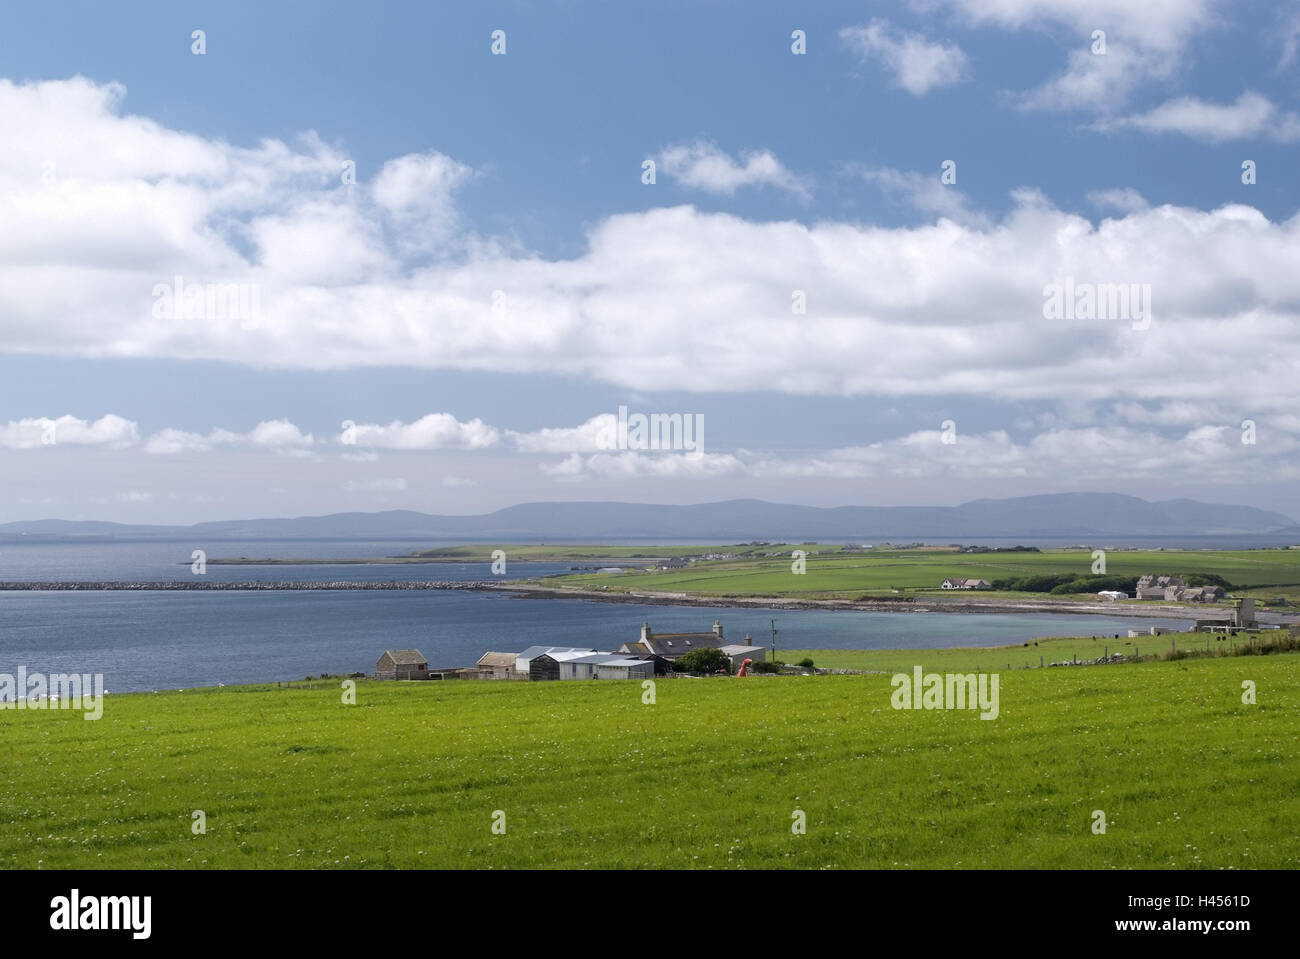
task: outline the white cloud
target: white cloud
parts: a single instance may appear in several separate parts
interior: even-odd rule
[[[343,453],[339,456],[342,461],[364,463],[379,461],[379,454],[370,450],[363,450],[361,451]]]
[[[311,434],[305,434],[292,422],[282,419],[262,422],[248,432],[242,434],[218,427],[205,434],[185,431],[173,428],[164,428],[149,437],[145,445],[146,452],[163,455],[187,452],[206,452],[218,447],[244,446],[297,455],[305,454],[315,441]]]
[[[27,418],[9,421],[0,428],[0,447],[19,449],[75,445],[121,448],[133,445],[139,441],[139,431],[136,423],[114,414],[108,414],[93,422],[68,415],[52,418]]]
[[[1064,72],[1019,98],[1024,107],[1036,109],[1109,111],[1122,105],[1134,91],[1153,82],[1165,82],[1186,66],[1192,39],[1222,22],[1223,0],[1155,0],[1139,3],[1123,0],[941,0],[971,26],[992,26],[1007,30],[1038,29],[1048,31],[1073,47]],[[1093,54],[1091,37],[1095,30],[1106,31],[1106,54]]]
[[[902,31],[883,19],[875,18],[865,26],[845,27],[839,31],[839,38],[864,62],[878,61],[892,72],[895,85],[916,96],[922,96],[935,89],[960,83],[969,76],[969,59],[956,43],[931,42],[919,34]]]
[[[388,425],[372,424],[356,424],[338,435],[338,442],[351,446],[400,450],[466,449],[482,449],[496,445],[500,440],[500,432],[477,418],[466,422],[460,422],[453,415],[445,413],[431,413],[409,423],[394,421]]]
[[[612,453],[599,453],[587,456],[573,453],[558,464],[543,464],[541,468],[545,474],[561,479],[577,479],[593,476],[605,478],[622,478],[651,477],[664,479],[687,478],[717,478],[745,473],[745,464],[733,454],[687,453],[651,453],[624,451]]]
[[[1300,54],[1300,4],[1293,3],[1289,10],[1283,11],[1279,14],[1280,26],[1280,38],[1281,52],[1277,66],[1278,70],[1284,70],[1295,64]]]
[[[788,191],[806,199],[811,195],[807,181],[791,172],[768,150],[746,152],[742,156],[743,162],[738,162],[715,145],[704,140],[692,143],[674,145],[664,149],[656,159],[658,170],[687,186],[718,194],[733,195],[738,189],[756,186],[768,186]]]
[[[351,492],[376,492],[381,493],[406,491],[408,483],[404,478],[378,478],[369,480],[350,480],[344,483],[344,490]]]
[[[451,475],[447,475],[442,478],[442,486],[449,488],[457,488],[477,486],[477,482],[473,479]]]
[[[611,449],[617,431],[618,419],[615,414],[601,414],[589,419],[579,426],[570,428],[547,428],[531,433],[508,432],[508,436],[513,440],[520,451],[540,453],[569,453],[592,452]]]
[[[1279,108],[1267,98],[1253,91],[1246,91],[1230,104],[1214,104],[1191,96],[1169,100],[1147,112],[1098,124],[1102,130],[1131,128],[1154,134],[1174,133],[1209,142],[1261,139],[1290,143],[1300,140],[1300,115]]]
[[[420,155],[409,155],[386,162],[375,179],[372,191],[375,200],[404,231],[403,236],[408,245],[420,248],[444,241],[455,232],[458,216],[453,200],[454,193],[474,176],[474,169],[437,152]]]
[[[1122,479],[1166,480],[1172,471],[1194,471],[1200,481],[1211,483],[1248,483],[1264,470],[1276,481],[1300,476],[1295,454],[1300,448],[1300,419],[1290,423],[1282,415],[1259,427],[1268,438],[1267,445],[1243,446],[1238,424],[1208,424],[1190,419],[1191,406],[1170,405],[1144,418],[1140,406],[1126,411],[1136,427],[1112,420],[1090,426],[1049,428],[1018,442],[1006,431],[994,430],[979,434],[957,432],[955,443],[944,443],[941,430],[925,430],[864,446],[809,450],[658,455],[635,452],[572,454],[559,462],[542,464],[543,473],[560,480],[655,478],[669,480],[731,479],[786,480],[943,480],[1039,479],[1054,482],[1068,476],[1072,482],[1106,484]],[[1156,427],[1177,424],[1182,431],[1170,436]]]
[[[873,168],[851,165],[845,169],[849,174],[858,176],[880,188],[888,198],[904,202],[924,213],[947,218],[962,224],[981,227],[992,226],[987,216],[972,209],[968,197],[953,184],[942,184],[939,171],[926,175],[915,171],[901,171],[891,168]]]
[[[1175,401],[1210,392],[1236,396],[1246,409],[1294,407],[1300,349],[1300,271],[1294,270],[1300,216],[1276,222],[1242,204],[1207,211],[1166,204],[1100,222],[1058,210],[1034,190],[1017,191],[1013,210],[996,222],[953,219],[900,229],[832,220],[759,222],[682,206],[609,216],[590,227],[585,251],[569,259],[547,259],[485,244],[418,266],[402,260],[399,243],[385,250],[393,272],[325,284],[318,252],[264,263],[261,250],[245,255],[252,224],[267,216],[291,217],[338,192],[340,223],[360,214],[383,227],[356,233],[381,242],[395,226],[375,203],[352,206],[337,183],[340,157],[309,136],[295,149],[271,141],[246,151],[117,114],[113,93],[82,80],[18,87],[0,82],[0,118],[12,146],[0,159],[0,341],[11,352],[65,356],[205,359],[270,368],[326,369],[389,366],[570,376],[641,390],[903,396],[940,393],[1053,402],[1111,400]],[[151,288],[177,274],[261,283],[261,326],[157,319],[149,311]],[[1137,333],[1126,323],[1043,320],[1043,287],[1069,275],[1082,282],[1151,284],[1155,317],[1150,329]],[[413,424],[369,425],[357,445],[376,448],[481,448],[501,440],[494,428],[435,414]],[[162,433],[154,447],[220,444],[220,437]],[[41,159],[55,156],[58,175],[49,187],[40,182]],[[808,315],[791,317],[792,290],[807,291]],[[909,196],[937,212],[953,193]],[[492,310],[495,290],[506,291],[506,309]]]
[[[1112,210],[1125,214],[1141,212],[1149,208],[1150,204],[1138,191],[1132,188],[1114,188],[1110,189],[1090,191],[1087,195],[1088,202],[1099,209]]]

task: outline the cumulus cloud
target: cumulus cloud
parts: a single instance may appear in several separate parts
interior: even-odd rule
[[[337,182],[342,156],[310,135],[293,147],[272,140],[248,150],[180,133],[120,112],[121,91],[80,80],[20,86],[0,82],[0,118],[12,143],[0,163],[0,339],[10,351],[37,354],[218,360],[270,368],[324,369],[391,366],[573,376],[635,389],[885,396],[943,394],[1063,402],[1185,399],[1208,390],[1229,391],[1254,409],[1292,403],[1300,364],[1300,273],[1293,268],[1300,216],[1274,222],[1249,206],[1143,208],[1098,223],[1058,209],[1034,190],[1017,191],[1011,211],[994,223],[958,216],[957,194],[926,195],[895,170],[893,183],[939,220],[896,229],[834,220],[763,222],[681,206],[608,216],[590,226],[585,250],[570,259],[549,259],[485,245],[412,265],[388,238],[403,192],[395,187],[387,205],[353,197]],[[370,223],[353,231],[383,265],[363,280],[328,281],[318,252],[292,264],[290,241],[270,260],[253,239],[268,217],[315,219],[337,208],[342,224]],[[261,323],[247,331],[236,321],[177,321],[151,316],[150,290],[176,274],[261,283]],[[1124,322],[1044,320],[1043,289],[1069,275],[1079,282],[1151,284],[1155,319],[1145,332]],[[436,414],[415,423],[369,424],[354,437],[362,448],[475,448],[500,442],[493,428]],[[791,290],[807,291],[809,313],[791,320]],[[43,157],[54,157],[56,175],[50,185],[39,178]]]
[[[404,478],[377,478],[368,480],[349,480],[344,483],[344,490],[350,492],[376,492],[381,493],[406,491],[408,483]]]
[[[1035,109],[1107,111],[1121,106],[1143,84],[1170,79],[1184,65],[1192,39],[1219,23],[1224,0],[1154,0],[1142,3],[1115,0],[940,0],[970,26],[992,26],[1007,30],[1038,29],[1067,37],[1076,44],[1062,73],[1020,97],[1021,105]],[[1093,54],[1091,36],[1098,29],[1107,34],[1106,54]]]
[[[9,421],[0,428],[0,447],[19,449],[74,445],[121,448],[133,445],[140,439],[137,423],[113,414],[108,414],[93,422],[69,415],[52,418],[27,418]]]
[[[1193,97],[1183,97],[1169,100],[1147,112],[1104,122],[1098,125],[1103,130],[1135,129],[1154,134],[1178,134],[1209,142],[1261,139],[1285,143],[1300,141],[1300,115],[1281,109],[1266,97],[1253,91],[1246,91],[1230,104],[1216,104]]]
[[[767,186],[788,191],[806,199],[811,195],[807,180],[790,172],[770,150],[745,152],[739,163],[713,143],[698,141],[693,143],[673,145],[663,150],[656,159],[658,169],[686,186],[717,194],[732,195],[739,189],[757,186]]]
[[[893,84],[916,96],[922,96],[932,90],[961,83],[969,74],[969,59],[956,43],[931,42],[922,35],[900,30],[884,19],[876,18],[864,26],[844,27],[839,32],[839,38],[864,62],[879,62],[893,74]]]
[[[233,447],[240,446],[293,454],[304,454],[315,442],[314,436],[304,433],[293,423],[284,419],[261,422],[247,433],[239,433],[218,427],[205,434],[185,431],[173,428],[164,428],[151,435],[146,442],[145,450],[150,453],[164,455],[186,452],[206,452],[218,447]]]
[[[1088,202],[1100,209],[1117,211],[1123,214],[1140,212],[1149,208],[1150,204],[1138,191],[1132,188],[1115,188],[1111,189],[1090,191],[1087,195]]]
[[[501,440],[500,432],[478,418],[463,423],[448,413],[430,413],[411,423],[394,421],[386,425],[374,424],[349,424],[337,438],[338,442],[350,446],[399,450],[482,449],[496,445]]]
[[[618,419],[615,414],[601,414],[589,419],[577,427],[565,428],[547,428],[531,433],[507,432],[520,451],[538,453],[569,453],[592,452],[611,449],[617,434]]]
[[[542,464],[542,473],[561,479],[579,479],[592,476],[604,478],[624,478],[651,477],[664,479],[685,478],[718,478],[743,474],[746,470],[745,464],[733,454],[687,453],[652,453],[624,451],[585,456],[575,453],[558,463]]]
[[[456,231],[458,216],[453,197],[454,193],[475,175],[472,168],[440,153],[404,156],[385,163],[375,180],[372,191],[374,198],[387,214],[403,228],[403,236],[408,245],[423,248],[448,238]]]
[[[905,203],[928,215],[948,218],[956,222],[977,227],[987,227],[992,225],[988,217],[972,208],[968,197],[953,184],[943,184],[938,171],[932,174],[924,174],[914,171],[901,171],[891,168],[871,168],[858,165],[851,165],[845,168],[846,172],[880,188],[888,199]]]
[[[1050,428],[1019,440],[1003,429],[977,434],[955,433],[955,442],[945,443],[942,430],[926,430],[863,446],[813,450],[658,455],[635,452],[572,454],[560,462],[541,465],[543,473],[562,480],[651,478],[673,480],[738,478],[796,480],[828,479],[935,480],[1057,479],[1068,475],[1074,482],[1106,484],[1119,479],[1166,480],[1172,471],[1194,471],[1199,480],[1211,483],[1243,483],[1265,471],[1276,480],[1300,476],[1295,454],[1300,448],[1300,429],[1287,430],[1285,420],[1267,428],[1268,445],[1243,445],[1238,424],[1188,424],[1178,410],[1167,409],[1137,426],[1115,421],[1090,426]],[[1173,435],[1153,427],[1177,422],[1182,428]]]

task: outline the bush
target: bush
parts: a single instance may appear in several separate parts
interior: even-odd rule
[[[777,662],[763,661],[752,662],[749,670],[754,673],[771,674],[775,674],[781,671],[782,664]]]
[[[814,660],[810,657],[806,657],[797,663],[798,667],[811,668],[815,667]]]
[[[679,672],[712,674],[721,669],[730,672],[731,660],[726,654],[717,649],[709,648],[702,648],[693,650],[680,657],[672,663],[675,671]]]

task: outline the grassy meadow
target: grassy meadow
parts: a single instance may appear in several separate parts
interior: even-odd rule
[[[811,657],[818,668],[895,671],[906,671],[917,665],[936,671],[993,671],[1030,668],[1075,660],[1083,662],[1118,653],[1132,657],[1162,657],[1171,651],[1191,653],[1224,651],[1251,642],[1248,634],[1220,638],[1203,633],[1181,632],[1157,636],[1143,635],[1134,638],[1109,636],[1059,637],[1042,638],[1019,644],[989,647],[920,648],[904,649],[778,650],[778,660],[793,664]],[[1271,637],[1272,632],[1261,632],[1256,637]]]
[[[1000,672],[1000,717],[984,722],[975,711],[895,711],[888,674],[658,680],[652,705],[636,682],[360,682],[354,706],[343,704],[339,681],[109,696],[99,722],[72,711],[0,711],[0,868],[195,868],[874,867],[1293,868],[1300,866],[1300,653],[1265,656]],[[905,652],[897,664],[970,669],[960,652]],[[1258,705],[1242,705],[1242,680],[1257,683]],[[806,813],[806,835],[791,834],[795,809]],[[1098,808],[1110,823],[1104,836],[1091,829]],[[206,815],[206,835],[191,831],[194,810]],[[496,811],[504,812],[505,834],[491,831]],[[821,665],[833,654],[812,652]]]
[[[681,570],[638,570],[617,574],[580,573],[546,580],[547,584],[612,590],[650,590],[722,597],[780,597],[818,599],[856,599],[861,596],[930,598],[938,594],[968,598],[1033,598],[1069,601],[1071,597],[1013,592],[940,590],[942,580],[952,577],[998,579],[1049,574],[1089,575],[1093,561],[1090,549],[1057,549],[1032,552],[966,553],[940,549],[886,549],[845,553],[839,546],[785,546],[753,548],[763,552],[784,552],[780,557],[745,556],[730,560],[700,562]],[[1300,599],[1300,550],[1113,550],[1106,553],[1106,574],[1137,577],[1146,574],[1216,573],[1260,600],[1280,596]],[[806,573],[795,575],[789,553],[796,548],[806,550]]]

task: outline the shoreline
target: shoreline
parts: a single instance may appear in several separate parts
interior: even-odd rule
[[[1209,619],[1230,620],[1230,609],[1182,606],[1118,607],[1110,603],[1057,602],[1032,600],[954,600],[940,599],[920,601],[892,600],[863,601],[784,598],[704,596],[680,593],[610,592],[529,584],[484,584],[482,589],[510,593],[521,599],[579,599],[588,601],[650,605],[806,610],[906,613],[1103,615],[1119,618]],[[1258,616],[1263,622],[1300,623],[1300,614],[1262,612]]]
[[[1114,603],[1022,599],[1018,600],[932,597],[924,600],[884,599],[864,600],[718,596],[667,592],[613,591],[551,586],[533,582],[435,581],[422,580],[354,581],[238,581],[186,580],[142,581],[101,580],[95,581],[0,581],[0,592],[95,592],[102,591],[165,592],[214,591],[218,592],[343,591],[460,591],[502,593],[517,599],[573,599],[591,602],[664,606],[903,613],[979,614],[1052,614],[1141,619],[1218,620],[1229,622],[1231,609],[1217,604],[1197,606],[1118,606]],[[1262,611],[1257,614],[1261,622],[1282,625],[1300,624],[1300,613]]]

